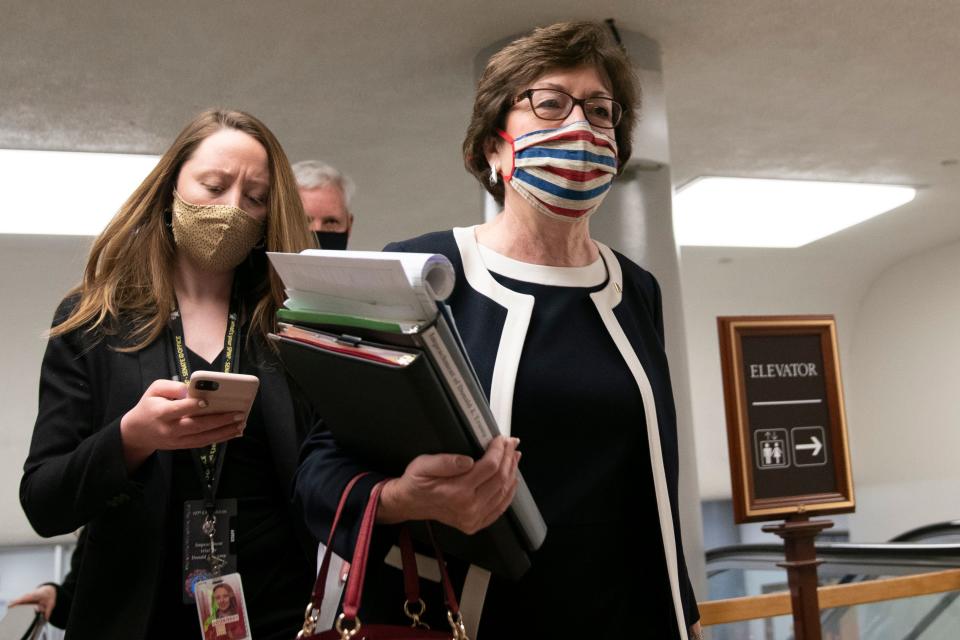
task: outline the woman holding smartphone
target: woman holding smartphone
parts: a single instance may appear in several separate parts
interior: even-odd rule
[[[257,639],[289,637],[302,618],[300,603],[312,584],[315,546],[288,501],[300,441],[315,421],[307,406],[294,396],[265,340],[284,297],[281,282],[268,266],[265,250],[295,252],[313,246],[288,160],[274,135],[257,119],[242,112],[209,110],[189,123],[94,243],[82,281],[58,307],[42,365],[38,416],[20,490],[21,503],[32,526],[43,536],[61,535],[85,526],[87,538],[66,633],[73,638],[184,638],[201,636],[192,587],[201,580],[239,572],[252,632]],[[188,395],[186,381],[197,370],[257,375],[262,389],[250,412],[205,413],[206,401]]]

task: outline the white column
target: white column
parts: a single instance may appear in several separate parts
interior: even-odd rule
[[[620,30],[620,36],[640,80],[642,101],[631,160],[600,209],[591,219],[591,232],[594,237],[610,245],[655,275],[662,289],[666,344],[677,411],[677,421],[680,452],[680,481],[679,485],[680,517],[686,561],[698,599],[707,597],[701,505],[698,485],[685,327],[683,316],[678,248],[674,239],[667,113],[659,44],[640,34]]]

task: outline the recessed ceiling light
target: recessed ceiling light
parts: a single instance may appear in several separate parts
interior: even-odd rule
[[[129,196],[155,166],[160,156],[124,154],[0,149],[0,185],[3,195],[0,201],[0,234],[70,235],[94,236],[99,234]]]
[[[690,246],[719,246],[792,248],[802,246],[910,202],[915,196],[915,189],[903,186],[851,183],[712,177],[703,177],[683,187],[674,198],[674,228],[678,244]]]

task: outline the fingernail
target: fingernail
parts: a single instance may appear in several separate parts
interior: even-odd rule
[[[243,414],[235,414],[232,419],[236,422],[243,422],[245,417]]]
[[[462,469],[466,469],[472,466],[473,462],[471,458],[464,456],[458,456],[455,463],[457,467]]]
[[[518,447],[520,443],[520,439],[516,437],[512,437],[511,440],[514,446],[514,447]]]
[[[207,401],[201,398],[198,402],[198,406],[201,408],[206,408],[208,405]]]

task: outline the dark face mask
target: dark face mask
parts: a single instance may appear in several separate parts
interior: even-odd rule
[[[330,250],[344,250],[347,248],[348,236],[348,232],[315,231],[314,232],[321,249]]]

